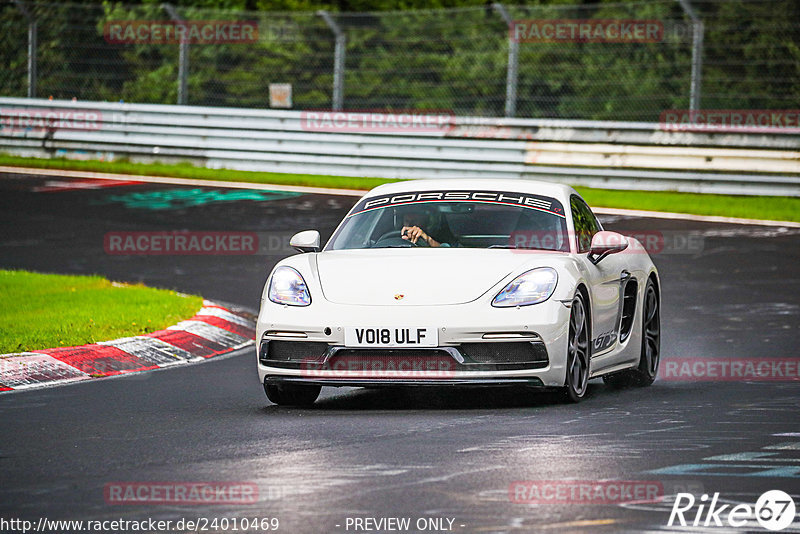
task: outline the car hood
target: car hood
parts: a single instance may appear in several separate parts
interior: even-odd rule
[[[395,249],[328,251],[318,254],[316,260],[322,291],[327,300],[335,303],[358,305],[451,305],[474,301],[512,273],[521,272],[525,267],[546,255],[552,257],[552,253],[495,249],[404,249]]]

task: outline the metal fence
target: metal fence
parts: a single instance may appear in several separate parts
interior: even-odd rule
[[[270,108],[269,84],[291,84],[293,110],[318,108],[447,110],[457,115],[606,120],[658,121],[663,110],[696,108],[717,109],[796,109],[800,88],[800,60],[796,49],[800,38],[800,3],[795,0],[662,0],[562,5],[517,6],[494,4],[468,8],[365,13],[283,12],[240,12],[166,6],[162,4],[128,5],[108,1],[99,6],[3,0],[0,4],[0,53],[4,71],[0,84],[0,95],[80,100]],[[108,24],[115,21],[177,21],[254,21],[258,28],[257,39],[246,42],[179,43],[115,42],[108,37]],[[521,38],[512,31],[520,21],[589,21],[656,21],[662,30],[657,39],[616,42],[582,38],[551,41]]]
[[[778,130],[755,133],[710,131],[706,132],[667,131],[656,123],[644,123],[433,116],[417,124],[438,124],[433,128],[376,131],[359,127],[318,129],[317,112],[119,103],[98,103],[0,97],[0,113],[4,118],[0,132],[0,151],[26,156],[138,161],[191,162],[204,167],[291,173],[398,178],[442,178],[487,177],[546,180],[593,187],[761,195],[800,196],[800,135]],[[348,115],[341,112],[327,112],[331,115]]]

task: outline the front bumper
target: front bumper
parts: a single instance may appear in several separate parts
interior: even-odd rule
[[[309,307],[290,307],[263,301],[257,325],[258,372],[262,383],[292,382],[318,385],[368,387],[379,386],[506,385],[563,386],[565,378],[569,308],[556,300],[519,308],[494,308],[478,302],[447,306],[359,306],[334,304],[319,299]],[[437,326],[439,346],[423,349],[357,349],[345,347],[344,330],[346,326],[373,326],[401,328],[421,325]],[[269,345],[274,342],[297,349],[293,358],[277,358],[270,356]],[[534,348],[535,358],[513,356],[523,344]],[[345,355],[350,359],[346,365],[335,365]],[[370,367],[372,360],[383,363]]]
[[[459,387],[508,387],[512,386],[525,387],[542,387],[543,383],[537,377],[525,378],[487,378],[441,379],[394,379],[390,380],[384,379],[351,378],[345,379],[330,378],[320,379],[291,376],[268,376],[264,380],[265,385],[291,384],[334,387],[359,387],[370,388],[393,387],[440,387],[444,386]]]

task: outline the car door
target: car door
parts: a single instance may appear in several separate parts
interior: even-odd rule
[[[592,357],[601,355],[611,350],[617,344],[620,301],[621,278],[627,276],[623,271],[620,255],[609,255],[596,264],[592,263],[588,258],[592,237],[603,228],[586,203],[578,195],[573,195],[570,200],[578,254],[583,260],[590,292],[592,327]]]

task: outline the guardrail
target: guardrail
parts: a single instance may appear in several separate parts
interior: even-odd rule
[[[188,161],[208,167],[293,173],[396,178],[466,177],[492,177],[540,179],[605,188],[800,196],[800,134],[774,131],[756,133],[667,131],[652,123],[446,117],[444,128],[392,131],[313,131],[304,112],[116,103],[78,102],[0,97],[0,151],[27,156],[113,159],[126,158],[132,161]],[[432,116],[432,121],[443,120],[442,116]]]

